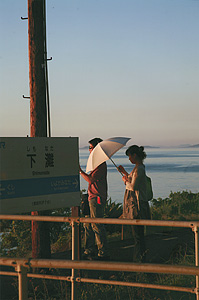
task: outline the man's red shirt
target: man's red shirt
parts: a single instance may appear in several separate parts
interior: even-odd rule
[[[98,196],[103,199],[101,200],[106,200],[107,198],[107,166],[105,162],[104,162],[96,168],[90,173],[90,175],[92,178],[93,183],[88,185],[88,196],[89,194],[88,200]]]

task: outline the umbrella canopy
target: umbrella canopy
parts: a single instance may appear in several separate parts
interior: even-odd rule
[[[90,154],[90,155],[87,162],[86,172],[92,171],[93,170],[102,163],[106,161],[111,158],[111,156],[117,152],[120,149],[126,145],[126,144],[130,139],[131,138],[121,137],[114,137],[105,140],[97,144],[97,145]],[[114,164],[117,167],[113,161],[111,160]]]

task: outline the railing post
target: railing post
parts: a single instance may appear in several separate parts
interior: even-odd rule
[[[124,238],[124,225],[122,223],[121,235],[121,239],[123,242]]]
[[[28,298],[28,289],[27,284],[28,286],[27,277],[27,268],[24,267],[18,264],[16,267],[16,271],[18,274],[18,282],[19,296],[19,300],[27,300]]]
[[[78,260],[78,226],[76,222],[74,221],[72,221],[72,260]],[[77,295],[75,287],[76,285],[76,278],[77,270],[73,269],[72,268],[71,281],[71,300],[75,300],[77,299]]]
[[[195,264],[197,268],[199,265],[199,246],[198,231],[198,227],[196,226],[194,226],[193,230],[195,234]],[[199,277],[197,274],[196,277],[196,299],[199,300]]]

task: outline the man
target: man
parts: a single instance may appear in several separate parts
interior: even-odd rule
[[[80,174],[88,183],[88,197],[90,212],[90,218],[103,218],[104,214],[104,210],[107,197],[107,166],[105,162],[96,167],[90,174],[85,173],[80,166]],[[85,244],[84,259],[93,259],[95,255],[95,240],[96,240],[98,251],[98,259],[104,260],[108,259],[107,250],[106,232],[103,224],[86,223],[84,224],[85,232]],[[98,143],[99,143],[103,140],[99,138],[95,138],[89,141],[89,152],[91,153]]]

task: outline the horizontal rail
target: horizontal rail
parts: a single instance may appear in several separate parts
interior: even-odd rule
[[[174,291],[178,291],[191,293],[195,293],[195,289],[193,288],[187,288],[175,286],[170,286],[153,284],[149,284],[132,282],[115,281],[111,280],[105,280],[90,278],[76,278],[77,283],[78,282],[89,283],[103,284],[116,285],[122,286],[137,287],[147,288],[154,289],[169,290]]]
[[[25,280],[25,276],[29,277],[70,281],[72,290],[75,288],[75,282],[83,282],[126,286],[168,290],[195,293],[197,300],[199,300],[199,278],[198,255],[198,233],[199,221],[172,221],[150,220],[139,220],[111,218],[91,218],[69,217],[40,216],[24,215],[0,215],[0,220],[19,220],[30,221],[53,222],[67,222],[71,224],[89,223],[108,224],[131,225],[143,225],[165,227],[172,227],[191,228],[195,234],[195,247],[196,265],[195,267],[185,266],[178,266],[151,264],[125,263],[123,262],[102,262],[67,260],[30,259],[4,258],[0,258],[0,265],[13,266],[18,273],[10,272],[0,272],[0,275],[18,276],[19,282],[19,291],[23,290],[24,293],[22,281]],[[127,282],[86,278],[74,277],[72,272],[72,277],[68,276],[59,276],[43,274],[33,274],[29,273],[25,275],[23,268],[50,268],[78,270],[82,269],[93,270],[116,271],[132,272],[153,273],[175,274],[186,275],[196,275],[196,288],[189,288],[170,286],[156,285],[143,283]],[[76,299],[73,292],[71,295],[72,299]],[[72,232],[74,229],[72,225],[72,227]]]
[[[170,286],[153,284],[139,283],[133,282],[129,282],[110,280],[106,280],[91,278],[84,278],[78,277],[77,276],[76,281],[80,283],[94,283],[98,284],[115,285],[132,287],[136,287],[154,289],[167,290],[184,292],[191,293],[195,294],[195,289],[193,288],[187,288],[175,286]],[[60,276],[41,274],[35,274],[27,273],[27,277],[30,278],[48,279],[51,280],[59,280],[71,282],[71,276]],[[19,275],[15,272],[0,272],[0,275],[17,276]]]
[[[137,263],[115,262],[91,261],[63,260],[41,259],[26,259],[20,258],[16,259],[6,258],[0,258],[0,265],[4,265],[16,267],[18,264],[24,267],[41,268],[47,268],[70,269],[81,269],[94,270],[117,271],[131,272],[154,273],[177,274],[185,275],[199,275],[199,267],[181,266],[175,266],[160,264],[141,264]]]
[[[36,278],[40,278],[54,280],[60,280],[67,281],[71,282],[71,276],[64,276],[54,275],[38,274],[33,274],[29,273],[28,272],[27,277]]]
[[[137,219],[131,220],[133,219],[124,219],[96,218],[94,222],[92,218],[81,218],[78,220],[82,223],[93,223],[112,224],[131,225],[140,225],[157,226],[161,226],[166,227],[164,226],[175,227],[182,227],[184,228],[189,227],[187,228],[199,227],[199,222],[179,221],[171,221],[151,220],[142,220]]]
[[[131,225],[141,225],[169,227],[179,227],[188,228],[199,227],[199,221],[193,221],[195,222],[187,221],[172,221],[150,220],[128,219],[106,218],[90,218],[68,217],[63,217],[39,216],[19,215],[0,215],[0,219],[5,220],[19,220],[34,221],[55,222],[67,222],[71,223],[73,221],[79,223],[88,223],[109,224]]]
[[[4,271],[0,271],[0,275],[5,276],[18,276],[18,273],[14,272],[11,272],[7,271],[9,272]]]
[[[27,273],[27,277],[31,278],[48,279],[52,280],[56,280],[71,281],[71,277],[69,276],[50,275],[42,274],[37,274]],[[0,275],[5,276],[18,276],[18,273],[16,272],[10,272],[0,271]]]

